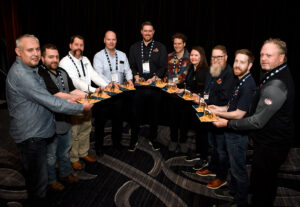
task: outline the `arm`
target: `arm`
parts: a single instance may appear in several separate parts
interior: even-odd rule
[[[138,74],[137,76],[138,71],[138,67],[136,62],[135,51],[136,51],[135,44],[131,46],[129,52],[129,61],[130,67],[132,71],[132,73],[136,81],[138,78]]]
[[[238,109],[237,110],[229,112],[219,111],[214,111],[212,112],[216,114],[216,115],[226,119],[239,119],[243,118],[246,114],[248,112]]]
[[[168,68],[168,56],[166,48],[164,45],[161,45],[160,52],[159,65],[158,71],[156,71],[157,76],[161,78],[163,78],[164,75]]]
[[[259,129],[263,128],[265,125],[271,118],[282,106],[286,100],[287,98],[287,89],[283,82],[279,80],[272,80],[264,86],[264,87],[261,91],[260,98],[255,112],[252,116],[239,120],[230,120],[228,123],[228,127],[236,130],[240,130]]]
[[[103,72],[104,72],[104,65],[102,61],[101,54],[100,52],[98,53],[94,56],[93,62],[93,66],[95,70],[99,75],[100,76],[104,79],[107,83],[110,82],[105,76]]]
[[[125,54],[124,54],[125,56],[124,71],[126,79],[129,83],[129,80],[132,84],[132,79],[133,77],[132,72],[130,68],[128,60]]]
[[[88,69],[89,71],[91,76],[91,80],[97,85],[101,87],[105,87],[104,88],[108,85],[108,82],[100,75],[98,75],[98,74],[93,68],[91,65],[91,64],[88,65]],[[95,92],[96,88],[94,91],[91,92]]]

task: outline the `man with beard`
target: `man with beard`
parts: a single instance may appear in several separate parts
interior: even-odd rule
[[[80,90],[89,93],[98,92],[100,88],[95,88],[91,86],[91,80],[97,85],[101,87],[105,87],[109,84],[100,76],[97,73],[93,68],[90,62],[87,57],[83,56],[84,46],[84,38],[79,35],[75,35],[71,37],[69,46],[70,50],[69,54],[62,59],[59,64],[61,68],[65,69],[72,80],[75,87]],[[90,146],[90,134],[92,126],[91,121],[91,113],[85,113],[77,116],[71,116],[72,128],[72,147],[70,153],[70,160],[71,160],[73,169],[77,170],[81,170],[83,167],[79,159],[81,158],[88,162],[95,162],[96,158],[87,154]]]
[[[168,66],[168,60],[166,48],[162,43],[153,40],[153,38],[155,31],[153,26],[151,22],[147,21],[142,24],[141,29],[141,33],[143,40],[137,42],[130,47],[129,57],[129,61],[135,81],[135,83],[139,83],[141,77],[149,84],[153,83],[157,77],[163,78]],[[152,150],[159,150],[159,147],[154,141],[157,135],[157,131],[158,125],[160,108],[161,100],[161,92],[152,88],[142,87],[137,88],[136,92],[133,98],[132,108],[133,114],[133,118],[131,134],[131,140],[130,144],[129,151],[134,151],[136,147],[138,139],[139,130],[139,126],[142,121],[142,117],[148,117],[149,118],[150,126],[149,144],[152,145]]]
[[[228,128],[236,130],[252,130],[250,135],[254,142],[253,158],[250,179],[251,189],[253,194],[252,201],[252,206],[272,206],[276,195],[278,178],[277,175],[280,167],[286,159],[293,140],[294,130],[293,114],[294,96],[294,85],[292,76],[287,65],[287,50],[286,43],[279,39],[267,39],[263,45],[260,54],[260,62],[262,69],[267,72],[260,83],[259,88],[254,97],[253,105],[251,108],[253,113],[251,116],[238,120],[233,120],[221,119],[214,124],[218,127],[223,127],[228,126]]]
[[[59,167],[59,175],[61,180],[70,183],[74,183],[80,180],[72,174],[73,170],[70,161],[69,155],[69,151],[72,145],[72,138],[71,121],[69,116],[59,113],[55,113],[56,127],[56,132],[55,136],[51,139],[47,145],[48,178],[48,183],[51,189],[56,191],[60,191],[64,189],[63,184],[56,180],[56,175],[55,166],[57,160]],[[83,98],[87,94],[75,88],[71,80],[66,71],[58,67],[59,61],[59,54],[58,50],[56,46],[52,44],[47,44],[42,47],[42,61],[43,65],[40,66],[38,72],[45,82],[46,86],[48,90],[52,95],[72,101],[78,98]]]
[[[235,76],[237,76],[239,80],[233,91],[228,106],[220,106],[210,105],[209,109],[218,116],[224,118],[232,120],[240,119],[244,117],[247,117],[252,100],[256,87],[255,81],[251,75],[250,70],[253,64],[254,58],[253,54],[247,49],[236,50],[234,63],[233,67]],[[247,206],[248,198],[248,176],[246,164],[246,158],[248,142],[248,135],[244,132],[236,132],[232,130],[227,130],[224,132],[225,138],[225,143],[229,158],[231,176],[231,180],[229,188],[222,188],[215,190],[215,195],[222,197],[234,197],[234,202],[239,206]]]
[[[93,65],[98,74],[102,75],[106,81],[112,83],[117,88],[122,84],[124,84],[124,79],[128,82],[131,87],[133,87],[132,77],[133,78],[126,54],[116,49],[117,40],[116,33],[110,30],[105,33],[104,42],[105,48],[99,52],[94,56]],[[122,149],[122,145],[120,144],[122,133],[122,122],[123,105],[125,102],[122,95],[118,96],[114,96],[106,102],[101,103],[94,108],[95,126],[95,147],[97,155],[102,155],[103,140],[105,135],[104,130],[105,124],[108,118],[112,120],[112,138],[113,144],[116,149]]]
[[[209,76],[207,79],[208,80],[205,86],[205,90],[209,95],[209,96],[206,102],[208,106],[209,105],[223,106],[228,104],[232,90],[236,84],[237,79],[235,77],[233,73],[233,69],[227,63],[227,51],[225,47],[226,46],[218,45],[212,49],[211,62],[211,66]],[[215,176],[217,177],[207,184],[207,187],[211,189],[217,189],[222,186],[227,184],[226,180],[228,171],[228,159],[225,142],[224,131],[216,128],[208,129],[208,141],[209,145],[212,149],[211,159],[207,168],[196,171],[196,174],[203,176]]]
[[[59,113],[72,114],[80,113],[84,110],[90,110],[93,105],[88,103],[80,104],[71,103],[57,97],[51,95],[47,90],[44,81],[37,73],[37,68],[40,58],[40,49],[39,40],[33,35],[26,34],[16,39],[16,47],[15,51],[17,55],[16,60],[9,71],[6,82],[6,90],[8,107],[10,118],[10,133],[15,141],[20,152],[20,157],[24,167],[26,184],[28,190],[30,206],[45,206],[46,189],[48,180],[46,149],[47,140],[55,134],[55,124],[52,111]]]

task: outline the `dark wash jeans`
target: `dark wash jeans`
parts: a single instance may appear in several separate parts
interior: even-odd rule
[[[21,143],[18,143],[17,146],[20,152],[20,156],[25,170],[25,177],[27,189],[28,189],[29,199],[31,203],[39,203],[46,198],[46,190],[48,181],[47,166],[46,148],[47,144],[47,138],[38,138],[34,137],[26,140]]]
[[[234,200],[238,205],[242,205],[247,204],[248,200],[248,190],[249,182],[246,164],[246,157],[248,145],[249,139],[248,141],[248,136],[241,134],[233,132],[224,132],[226,147],[228,153],[231,175],[231,181],[229,187],[231,191],[234,195]]]

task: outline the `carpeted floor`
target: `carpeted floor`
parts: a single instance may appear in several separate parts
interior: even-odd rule
[[[161,145],[161,150],[157,151],[153,151],[147,140],[148,130],[147,125],[142,128],[138,146],[136,152],[128,152],[125,147],[123,150],[117,150],[111,147],[110,130],[109,123],[106,129],[105,146],[105,155],[97,159],[97,163],[91,164],[85,164],[85,171],[78,172],[74,173],[83,180],[78,183],[70,185],[64,183],[66,187],[61,193],[49,191],[48,194],[50,206],[79,207],[96,207],[100,206],[135,207],[160,207],[164,206],[171,207],[177,206],[184,207],[218,206],[228,202],[228,200],[217,198],[212,191],[204,186],[213,178],[209,177],[201,177],[195,174],[191,167],[193,163],[185,161],[185,155],[178,153],[172,153],[168,151],[167,146],[169,142],[169,131],[167,127],[160,126],[157,140]],[[9,206],[21,206],[25,194],[24,181],[21,175],[22,171],[17,152],[13,142],[8,136],[7,131],[8,124],[7,119],[7,109],[1,109],[0,118],[1,122],[0,175],[0,206]],[[299,206],[300,202],[300,148],[293,148],[288,159],[279,175],[280,183],[276,200],[274,206]],[[125,124],[122,142],[123,146],[128,146],[130,137],[128,128]],[[188,142],[190,150],[194,150],[194,134],[190,131]],[[93,145],[93,139],[91,139],[91,153],[94,154]],[[251,150],[249,150],[249,158],[251,158]],[[11,201],[17,201],[17,203]]]

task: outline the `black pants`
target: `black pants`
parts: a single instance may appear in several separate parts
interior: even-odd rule
[[[162,97],[161,93],[162,92],[155,88],[137,88],[132,100],[132,112],[131,135],[131,144],[132,144],[136,143],[138,139],[139,129],[140,124],[145,123],[150,124],[150,134],[149,139],[152,141],[156,138],[157,134],[157,129],[159,120],[160,106]]]
[[[123,107],[123,98],[122,94],[117,96],[111,98],[111,99],[98,103],[93,107],[93,111],[95,119],[95,149],[97,150],[101,150],[103,146],[103,142],[105,134],[104,131],[106,121],[110,119],[112,120],[112,137],[113,145],[119,145],[121,139],[122,133],[123,113],[122,115]]]
[[[285,146],[281,147],[271,147],[260,144],[254,143],[254,150],[252,168],[250,180],[251,190],[253,194],[252,201],[253,206],[261,206],[268,207],[272,206],[276,196],[278,178],[277,180],[277,174],[281,165],[283,164],[287,157],[290,148]]]

